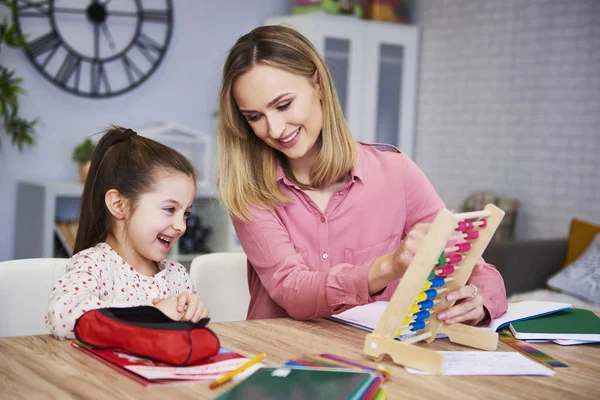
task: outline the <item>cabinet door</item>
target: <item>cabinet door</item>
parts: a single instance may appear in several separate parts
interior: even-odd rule
[[[318,47],[330,71],[345,118],[352,133],[359,140],[364,140],[361,121],[362,117],[362,97],[361,99],[363,68],[363,57],[362,52],[364,45],[364,23],[351,17],[330,16],[326,24],[321,24],[321,39]]]
[[[364,106],[363,113],[362,129],[368,142],[387,143],[399,147],[402,152],[412,158],[414,147],[416,83],[418,34],[415,27],[394,24],[370,23],[365,28],[366,35],[363,44],[363,102]]]

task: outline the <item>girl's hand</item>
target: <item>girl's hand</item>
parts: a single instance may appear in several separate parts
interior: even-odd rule
[[[415,225],[404,239],[398,248],[392,254],[392,267],[396,279],[402,277],[410,264],[422,242],[430,226],[430,223],[420,223]]]
[[[186,321],[198,322],[201,318],[207,318],[209,314],[208,310],[205,305],[196,294],[191,294],[185,291],[177,297],[177,311],[185,313],[181,320]]]
[[[152,302],[153,306],[157,308],[164,314],[171,319],[175,321],[180,321],[184,316],[184,312],[178,310],[178,298],[174,296],[171,296],[164,299],[158,298],[153,299]]]
[[[483,320],[486,316],[486,311],[483,306],[483,297],[478,293],[479,291],[475,285],[469,284],[454,291],[450,292],[445,296],[448,301],[456,301],[455,305],[447,310],[438,314],[437,318],[447,324],[462,322],[469,325],[475,325]]]

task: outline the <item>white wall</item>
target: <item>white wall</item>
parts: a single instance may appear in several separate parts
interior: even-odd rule
[[[416,159],[449,207],[457,208],[471,191],[492,190],[502,195],[519,198],[521,202],[516,228],[516,236],[522,238],[567,236],[569,220],[574,216],[600,223],[600,0],[514,0],[492,1],[468,0],[419,0],[418,17],[422,38],[417,130]]]
[[[110,123],[134,127],[161,120],[174,121],[201,131],[213,132],[216,122],[210,114],[215,110],[222,63],[227,52],[238,37],[260,24],[267,17],[289,13],[289,2],[285,0],[263,0],[259,1],[231,0],[208,1],[176,0],[174,5],[175,23],[171,44],[161,65],[149,79],[131,92],[112,99],[95,100],[78,97],[58,89],[37,72],[23,53],[3,47],[0,57],[2,64],[17,71],[29,93],[20,102],[21,114],[27,118],[39,117],[41,121],[37,128],[38,145],[21,153],[10,144],[7,136],[1,132],[0,170],[0,261],[13,258],[16,199],[16,185],[19,180],[77,180],[76,165],[71,162],[72,148],[85,137],[99,132]]]

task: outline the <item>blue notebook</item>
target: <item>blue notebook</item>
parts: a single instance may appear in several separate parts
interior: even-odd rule
[[[381,382],[378,375],[363,371],[343,369],[337,369],[294,367],[285,366],[281,367],[262,367],[237,385],[217,398],[219,400],[235,400],[239,399],[252,400],[290,399],[299,400],[358,400],[376,384]]]

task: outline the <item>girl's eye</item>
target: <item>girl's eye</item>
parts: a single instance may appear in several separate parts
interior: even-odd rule
[[[165,210],[165,211],[169,213],[173,213],[175,211],[174,207],[168,207],[163,209]]]
[[[259,115],[251,115],[246,117],[247,121],[252,122],[254,122],[258,120],[259,119]]]
[[[184,218],[187,219],[191,214],[191,212],[190,211],[186,211],[184,214]]]
[[[277,107],[278,110],[280,111],[284,111],[289,108],[290,104],[291,106],[291,101],[288,102]]]

